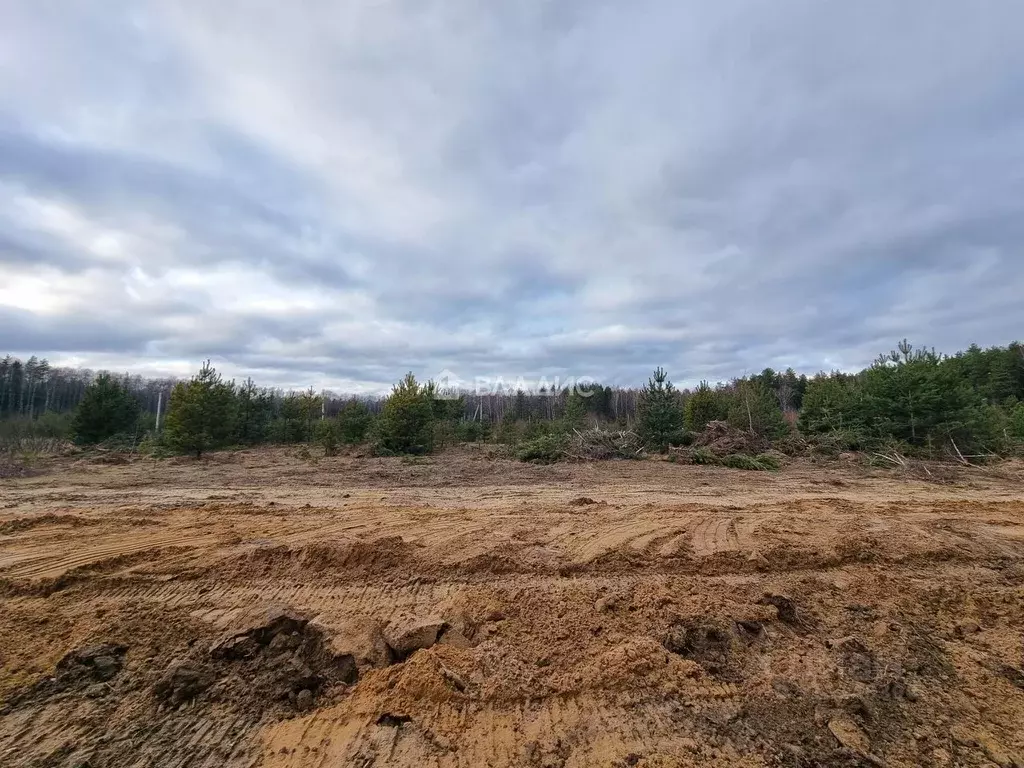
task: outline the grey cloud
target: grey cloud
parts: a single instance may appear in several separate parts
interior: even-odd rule
[[[35,350],[50,356],[57,354],[72,354],[84,351],[103,353],[130,353],[145,357],[147,345],[155,330],[143,323],[127,324],[80,316],[72,317],[45,317],[27,311],[0,307],[0,349],[29,352]]]
[[[233,370],[251,370],[269,384],[340,381],[379,388],[409,369],[428,376],[446,367],[462,376],[585,373],[615,383],[638,384],[660,363],[682,382],[725,379],[769,365],[805,370],[865,364],[904,335],[949,352],[971,343],[1007,343],[1024,324],[1021,204],[1024,186],[1024,9],[1012,4],[806,0],[699,2],[473,4],[438,2],[361,6],[268,4],[256,14],[235,3],[80,4],[66,19],[44,14],[27,0],[10,3],[0,42],[20,63],[0,70],[0,269],[14,281],[44,274],[61,284],[59,306],[32,308],[0,295],[0,343],[14,352],[156,362],[216,357]],[[19,214],[14,198],[64,206],[81,226],[67,230]],[[112,257],[88,239],[107,231],[127,243]]]

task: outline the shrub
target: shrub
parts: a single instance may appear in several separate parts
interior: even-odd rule
[[[527,441],[535,439],[552,433],[551,422],[536,419],[527,422],[523,431],[522,438]]]
[[[439,450],[457,444],[456,429],[456,423],[447,419],[433,421],[432,429],[432,450]]]

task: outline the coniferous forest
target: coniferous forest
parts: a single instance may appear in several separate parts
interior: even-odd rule
[[[629,448],[598,455],[639,455],[689,445],[710,426],[756,437],[761,444],[789,454],[806,450],[883,452],[894,455],[978,460],[1024,453],[1024,346],[1018,343],[945,355],[903,342],[860,372],[821,372],[812,376],[767,368],[759,374],[682,390],[672,385],[671,376],[686,378],[686,371],[655,370],[646,385],[637,389],[592,385],[583,388],[451,393],[408,374],[384,397],[357,397],[329,392],[285,391],[224,379],[208,361],[189,381],[145,379],[141,376],[56,367],[37,357],[0,359],[0,443],[10,451],[33,439],[56,440],[123,450],[192,454],[243,445],[316,443],[329,455],[345,445],[369,444],[377,454],[422,454],[467,441],[508,445],[524,459],[553,460],[568,454],[567,440],[588,434],[590,445],[612,435]]]

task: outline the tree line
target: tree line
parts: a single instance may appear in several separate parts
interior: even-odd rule
[[[0,360],[0,435],[22,433],[72,437],[77,443],[157,444],[168,450],[197,455],[216,448],[274,443],[319,443],[329,455],[345,444],[370,443],[378,454],[423,454],[459,442],[489,441],[518,446],[588,429],[635,430],[648,450],[665,450],[674,445],[685,445],[711,422],[723,422],[783,447],[798,440],[824,442],[839,450],[890,450],[919,455],[987,456],[1020,453],[1024,447],[1024,348],[1019,343],[985,349],[975,346],[951,356],[902,343],[860,372],[823,372],[811,377],[766,369],[759,374],[683,390],[673,386],[666,371],[658,368],[644,387],[636,389],[603,386],[469,393],[441,393],[432,382],[419,382],[410,372],[387,396],[363,398],[316,391],[292,392],[224,380],[208,361],[190,381],[158,380],[50,366],[45,359],[33,357],[24,362],[10,356]]]

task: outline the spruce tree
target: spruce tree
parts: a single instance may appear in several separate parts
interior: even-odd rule
[[[680,406],[675,388],[667,378],[667,373],[659,366],[646,386],[641,391],[638,403],[638,432],[648,448],[662,452],[666,451],[669,446],[681,443],[683,436],[683,412]]]
[[[181,452],[194,454],[198,459],[202,453],[228,444],[234,432],[236,402],[233,384],[226,383],[207,360],[198,374],[187,383],[179,382],[172,391],[165,429],[165,439],[170,447]]]
[[[72,432],[75,442],[79,444],[96,444],[120,433],[128,432],[135,427],[140,411],[139,403],[122,384],[106,373],[101,373],[97,378],[86,390],[72,420]]]

